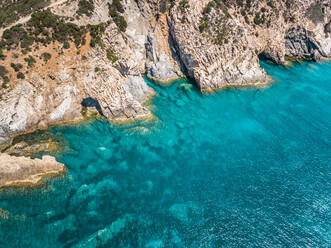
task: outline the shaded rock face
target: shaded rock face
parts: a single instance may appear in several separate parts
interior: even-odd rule
[[[264,84],[269,80],[265,72],[259,65],[259,55],[280,64],[285,64],[285,56],[314,60],[327,59],[331,57],[330,1],[318,1],[319,6],[315,9],[316,1],[310,0],[299,0],[288,10],[287,1],[249,1],[251,6],[245,1],[224,1],[219,9],[214,1],[214,7],[205,11],[211,0],[201,0],[175,1],[173,7],[169,0],[165,11],[161,11],[161,0],[123,0],[123,16],[127,23],[126,31],[122,33],[109,15],[108,5],[112,0],[94,0],[94,10],[91,16],[81,15],[77,17],[78,0],[68,1],[54,1],[50,8],[53,13],[70,19],[77,25],[94,25],[102,23],[109,23],[101,38],[103,46],[88,46],[92,35],[86,34],[86,44],[79,48],[70,43],[70,48],[62,52],[56,43],[32,51],[28,53],[38,58],[42,52],[51,52],[52,58],[47,62],[37,61],[36,65],[28,70],[25,79],[16,79],[16,75],[9,89],[0,89],[0,146],[9,142],[14,135],[43,128],[53,123],[81,120],[83,99],[93,99],[98,111],[109,120],[126,120],[148,116],[151,112],[142,105],[153,93],[144,80],[142,75],[161,82],[167,82],[183,77],[183,71],[193,78],[202,91],[214,90],[229,86],[254,85]],[[202,18],[208,18],[210,30],[202,32]],[[114,56],[114,60],[107,58],[107,52],[110,48]],[[260,17],[264,15],[268,16],[268,21]]]
[[[50,156],[45,156],[41,159],[32,159],[24,157],[19,157],[11,156],[7,154],[0,154],[0,188],[17,187],[31,187],[39,185],[45,177],[59,175],[65,172],[65,167],[63,164],[56,162],[55,158]]]
[[[326,44],[320,43],[317,37],[315,39],[315,33],[304,28],[299,26],[293,27],[288,30],[285,38],[286,44],[285,42],[286,48],[286,55],[299,58],[319,60],[323,58],[327,58],[330,54],[331,44],[331,40]]]

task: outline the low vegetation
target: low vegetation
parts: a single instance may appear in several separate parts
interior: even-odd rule
[[[116,57],[114,50],[113,52],[113,49],[107,49],[106,53],[108,60],[112,62],[113,63],[115,63],[118,59],[117,55]]]
[[[99,23],[101,24],[94,25],[90,25],[89,24],[88,29],[90,32],[91,37],[90,46],[92,47],[96,47],[94,46],[98,45],[102,48],[104,48],[104,45],[102,40],[102,36],[105,31],[106,27],[106,24],[104,23]]]
[[[24,58],[24,61],[27,63],[28,67],[33,67],[36,62],[36,61],[33,56],[29,55],[28,57]]]
[[[127,27],[127,23],[125,19],[121,14],[125,13],[124,12],[124,8],[121,2],[121,0],[113,0],[111,4],[108,3],[109,14],[116,25],[121,32],[125,32]]]
[[[46,62],[51,59],[51,54],[46,52],[45,52],[41,54],[42,59]]]
[[[0,27],[5,27],[5,26],[14,22],[18,20],[20,17],[25,16],[43,8],[44,8],[49,5],[50,1],[51,0],[1,0],[0,3]]]
[[[81,16],[81,15],[85,15],[89,17],[92,16],[95,7],[94,6],[93,0],[80,0],[78,4],[78,8],[79,7],[76,13]]]
[[[17,78],[20,79],[25,79],[25,76],[22,72],[18,72],[17,74]]]
[[[5,87],[4,87],[9,81],[9,79],[7,75],[8,74],[8,70],[3,66],[0,65],[0,77],[1,77],[3,82],[2,85],[3,88],[7,88]]]
[[[23,65],[19,63],[15,64],[16,63],[11,63],[10,65],[14,70],[16,72],[20,71],[23,67]]]
[[[202,17],[199,24],[199,29],[201,33],[207,33],[211,38],[214,44],[221,45],[229,42],[227,37],[228,33],[227,26],[227,22],[231,17],[227,9],[229,3],[225,0],[211,0],[202,11]],[[216,13],[211,18],[211,14],[214,10]],[[216,14],[217,18],[214,18]]]

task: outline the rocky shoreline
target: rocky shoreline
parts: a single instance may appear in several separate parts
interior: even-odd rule
[[[38,14],[47,15],[60,23],[76,30],[72,37],[54,38],[52,42],[40,44],[40,36],[27,48],[19,41],[11,39],[12,32],[28,32],[33,29],[47,27],[47,33],[51,33],[52,26],[39,20],[37,15],[23,16],[18,25],[11,24],[0,28],[2,40],[7,47],[1,50],[0,105],[0,148],[9,145],[14,137],[20,134],[46,128],[50,125],[79,121],[83,119],[84,108],[92,109],[111,121],[122,122],[151,116],[150,111],[143,105],[156,93],[145,83],[144,76],[159,82],[168,83],[186,76],[192,78],[201,91],[208,92],[233,86],[257,86],[266,84],[271,80],[259,64],[260,57],[278,64],[286,65],[286,57],[314,60],[329,60],[331,56],[331,3],[326,0],[245,1],[187,0],[174,1],[162,0],[123,0],[119,1],[105,0],[93,0],[90,11],[81,13],[79,0],[69,1],[53,1]]]

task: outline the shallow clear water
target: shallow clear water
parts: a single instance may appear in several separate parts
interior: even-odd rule
[[[77,126],[65,126],[49,129],[54,137],[65,140],[68,150],[57,155],[57,159],[68,166],[68,174],[64,178],[52,181],[48,187],[24,192],[4,192],[0,194],[0,206],[13,214],[8,220],[0,220],[0,247],[93,247],[297,247],[329,247],[331,242],[330,204],[331,182],[331,63],[306,63],[288,68],[263,64],[269,74],[279,80],[267,88],[229,89],[208,96],[202,95],[187,81],[182,81],[163,87],[152,84],[158,94],[149,106],[157,120],[146,120],[124,125],[115,125],[99,120]]]

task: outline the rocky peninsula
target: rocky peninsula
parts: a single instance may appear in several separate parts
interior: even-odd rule
[[[45,128],[52,124],[82,120],[84,107],[94,108],[109,120],[129,120],[149,116],[150,112],[143,104],[154,93],[144,80],[144,76],[160,82],[169,82],[186,76],[194,79],[201,91],[209,91],[230,86],[255,85],[264,84],[269,81],[266,72],[259,66],[259,58],[267,59],[279,64],[286,64],[286,58],[315,60],[330,59],[331,53],[331,3],[327,0],[265,0],[261,1],[253,0],[238,1],[234,0],[55,0],[51,1],[36,1],[27,7],[23,1],[7,1],[0,4],[2,11],[0,27],[0,86],[0,146],[8,145],[14,136],[23,133]],[[11,11],[16,15],[8,15]]]

